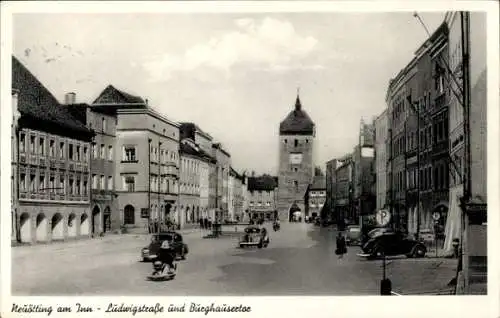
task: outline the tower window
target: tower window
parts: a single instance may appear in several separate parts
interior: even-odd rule
[[[294,141],[294,146],[297,147],[298,145],[298,141],[296,138]]]

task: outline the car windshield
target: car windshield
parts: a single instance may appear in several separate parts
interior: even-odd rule
[[[352,228],[349,228],[348,231],[351,232],[360,232],[360,228],[356,227]]]
[[[158,241],[162,242],[166,240],[167,241],[172,241],[173,239],[173,235],[171,234],[162,234],[158,235],[154,235],[152,239],[154,241]]]
[[[389,233],[393,231],[392,230],[387,228],[378,228],[373,230],[368,233],[368,236],[372,238],[377,237],[385,233]]]
[[[260,233],[260,229],[255,227],[248,227],[250,228],[246,228],[245,231],[245,232],[249,234]]]

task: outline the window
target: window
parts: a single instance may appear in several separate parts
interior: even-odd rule
[[[121,177],[123,178],[124,191],[133,192],[135,191],[135,176],[131,175],[125,175]]]
[[[284,139],[284,143],[287,144],[287,139]]]
[[[296,138],[294,141],[294,147],[297,147],[298,145],[298,141]]]
[[[55,177],[53,176],[51,176],[49,180],[49,192],[51,193],[55,193]]]
[[[36,175],[32,174],[31,176],[30,174],[30,192],[34,193],[35,191],[36,193]]]
[[[35,153],[35,136],[30,136],[30,153],[33,154]]]
[[[108,182],[107,189],[109,190],[113,190],[114,186],[113,188],[113,178],[112,176],[108,176]]]
[[[64,194],[65,192],[65,179],[64,175],[61,175],[59,178],[59,192],[60,194]]]
[[[88,183],[85,179],[85,181],[83,181],[83,188],[82,195],[85,196],[88,194]]]
[[[295,191],[298,192],[298,181],[294,180],[293,183],[294,183]]]
[[[112,161],[113,159],[113,146],[111,145],[109,146],[108,147],[108,160]]]
[[[101,175],[100,178],[100,188],[101,190],[105,190],[106,189],[105,185],[106,187],[106,180],[104,175]]]
[[[98,187],[98,179],[96,174],[93,174],[92,177],[92,189],[97,189]]]
[[[21,153],[24,153],[26,150],[26,136],[23,132],[20,136],[19,145],[19,149]]]
[[[38,191],[41,192],[45,192],[45,175],[41,175],[39,176],[39,180]]]
[[[45,155],[45,139],[40,137],[39,140],[39,146],[38,150],[40,155]]]
[[[26,179],[26,174],[22,173],[21,175],[20,173],[20,188],[21,192],[25,192],[26,190],[26,183],[27,177]]]
[[[96,159],[98,156],[97,150],[97,146],[94,142],[92,145],[92,155],[93,159]]]
[[[123,160],[127,162],[136,161],[136,151],[135,147],[130,146],[126,146],[125,148],[124,146],[124,155]]]
[[[86,146],[84,146],[83,149],[83,161],[87,161],[87,156],[88,150]]]
[[[55,142],[54,140],[50,140],[49,145],[49,153],[50,157],[55,157]]]
[[[77,195],[81,195],[81,183],[80,179],[77,179],[75,185],[76,189],[75,194]]]
[[[74,158],[73,149],[73,145],[71,144],[69,144],[68,157],[68,159],[73,160]]]
[[[106,119],[104,118],[102,118],[102,131],[103,133],[107,131]]]
[[[71,177],[69,180],[69,194],[72,195],[74,194],[74,181]]]
[[[135,224],[135,210],[133,206],[129,205],[126,205],[124,209],[124,223],[127,224]]]
[[[106,145],[102,144],[100,146],[100,158],[102,159],[106,159],[105,150],[105,146]]]
[[[76,161],[80,161],[81,159],[80,146],[76,146]]]

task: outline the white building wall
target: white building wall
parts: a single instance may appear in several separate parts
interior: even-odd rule
[[[234,189],[235,179],[234,177],[230,175],[228,181],[228,203],[228,215],[229,219],[233,220],[235,216],[234,205]]]
[[[208,163],[204,161],[200,161],[200,171],[199,175],[200,181],[199,180],[200,189],[200,208],[202,212],[201,216],[204,217],[208,217],[209,194],[209,165]]]
[[[387,165],[386,142],[387,137],[388,133],[388,126],[387,109],[375,120],[376,137],[375,142],[375,151],[376,181],[376,195],[377,199],[376,206],[377,210],[382,209],[386,203],[387,181]]]

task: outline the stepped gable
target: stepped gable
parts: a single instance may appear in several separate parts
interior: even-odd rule
[[[302,108],[300,98],[297,94],[297,96],[294,109],[288,115],[280,124],[280,135],[313,135],[315,125],[309,116]]]
[[[92,137],[92,133],[84,124],[74,117],[66,107],[60,104],[56,98],[42,84],[16,57],[12,56],[12,88],[19,91],[18,102],[18,110],[21,115],[19,122],[19,127],[26,127],[58,135],[65,136],[81,140],[88,140]]]

